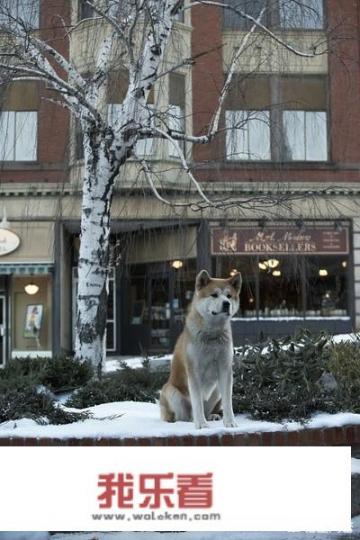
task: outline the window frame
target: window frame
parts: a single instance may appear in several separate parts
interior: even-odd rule
[[[277,74],[273,77],[273,83],[269,85],[270,91],[263,104],[264,97],[254,103],[252,108],[244,97],[249,91],[239,93],[239,107],[237,107],[236,98],[232,98],[224,108],[224,125],[226,129],[226,135],[224,139],[224,162],[229,163],[253,163],[278,165],[282,163],[291,164],[328,164],[331,160],[331,141],[329,125],[330,117],[328,87],[328,76],[311,74],[302,76],[285,74]],[[250,114],[260,111],[269,111],[270,153],[270,159],[247,159],[236,156],[228,158],[229,139],[227,123],[227,115],[233,111],[246,111]],[[308,159],[305,154],[305,159],[288,159],[285,150],[286,133],[284,123],[285,112],[303,112],[306,116],[309,113],[324,114],[326,148],[324,149],[325,159]],[[288,95],[285,102],[279,101],[279,96],[286,95],[287,90],[283,83],[290,79],[300,80],[307,83],[316,81],[319,85],[318,95],[315,101],[310,100],[307,104],[305,97],[303,103],[299,95],[292,99]],[[244,78],[244,83],[252,79],[255,84],[260,76],[256,75]],[[305,84],[304,96],[308,95],[306,91],[311,91],[313,87],[307,88]],[[270,80],[268,76],[261,75],[260,79]],[[242,79],[238,84],[241,88]]]
[[[278,0],[273,10],[268,10],[266,16],[265,14],[266,19],[263,23],[268,27],[277,29],[285,32],[290,31],[299,32],[297,31],[306,32],[324,31],[326,24],[326,6],[324,0],[318,0],[321,4],[321,25],[314,27],[308,27],[303,25],[299,26],[288,26],[281,23],[281,4],[282,0]],[[223,8],[222,13],[222,25],[223,31],[240,31],[247,32],[251,27],[251,21],[247,21],[238,15],[238,22],[231,24],[226,22],[226,18],[225,13],[232,13],[233,17],[237,15],[230,10]],[[271,7],[271,0],[264,0],[264,4],[266,4],[267,8]],[[236,0],[237,4],[241,2],[241,0]],[[240,24],[242,20],[244,24]]]
[[[38,160],[38,111],[31,110],[27,111],[19,110],[5,110],[0,111],[0,116],[5,113],[9,115],[10,113],[13,117],[13,125],[12,129],[13,133],[11,133],[13,140],[11,152],[11,159],[3,159],[0,153],[0,163],[36,163]],[[21,114],[25,114],[26,115],[30,114],[34,114],[34,129],[35,133],[34,144],[34,159],[17,159],[17,154],[19,150],[17,150],[17,143],[19,142],[19,138],[17,134],[18,127],[17,120],[17,116]]]
[[[252,162],[256,161],[263,162],[271,162],[271,115],[269,110],[263,109],[265,110],[230,110],[225,113],[226,118],[225,122],[226,132],[226,157],[227,161],[239,161],[243,162],[245,161]],[[251,149],[251,121],[255,122],[260,122],[267,126],[267,132],[269,146],[268,149],[268,157],[262,158]],[[231,115],[235,116],[237,114],[244,117],[247,112],[249,118],[240,120],[241,123],[243,123],[243,127],[239,128],[235,128],[235,130],[245,130],[244,134],[247,152],[243,154],[249,156],[242,158],[238,156],[243,152],[239,151],[233,154],[230,151],[230,156],[229,158],[228,148],[234,147],[234,133],[233,135],[234,128],[228,127],[227,120]],[[251,118],[251,115],[255,116],[260,113],[268,116],[267,123],[255,118]],[[251,158],[250,156],[254,155],[257,157]]]

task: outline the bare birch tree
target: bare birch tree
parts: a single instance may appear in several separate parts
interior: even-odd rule
[[[6,47],[2,47],[0,57],[0,75],[3,83],[29,77],[43,81],[58,94],[54,101],[72,112],[81,123],[84,148],[84,168],[82,188],[81,239],[78,267],[78,278],[76,356],[83,360],[90,360],[99,374],[105,355],[105,336],[111,202],[115,178],[121,183],[123,168],[128,159],[136,157],[136,142],[149,138],[167,140],[175,149],[182,167],[188,175],[198,197],[198,206],[222,207],[230,202],[213,201],[204,191],[192,172],[181,143],[208,144],[219,131],[221,112],[237,66],[255,30],[273,40],[293,54],[309,58],[317,54],[317,50],[299,51],[266,26],[266,6],[256,18],[236,7],[236,2],[198,0],[189,4],[183,0],[87,0],[88,4],[105,29],[104,37],[97,53],[93,72],[85,75],[74,64],[71,59],[64,56],[38,32],[34,30],[25,18],[14,12],[7,0],[0,0],[0,30],[4,34]],[[250,27],[236,47],[222,88],[219,93],[218,104],[206,133],[198,136],[172,128],[161,122],[149,122],[148,98],[156,82],[170,70],[162,71],[164,55],[168,46],[174,21],[184,9],[199,5],[226,8],[250,22]],[[103,105],[110,71],[121,64],[128,70],[128,87],[115,121],[110,122]],[[155,196],[165,204],[169,203],[155,186],[151,164],[144,158],[139,160],[146,179]],[[179,64],[171,67],[170,72],[186,65],[190,67],[197,58],[183,58]],[[71,40],[71,30],[64,21],[64,39]],[[161,114],[152,107],[151,114],[155,118]],[[189,203],[180,201],[171,204],[182,206]]]

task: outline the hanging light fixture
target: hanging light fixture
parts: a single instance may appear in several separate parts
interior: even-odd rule
[[[174,269],[179,269],[183,267],[183,261],[179,260],[174,260],[171,265]]]
[[[265,269],[266,271],[268,267],[266,262],[259,262],[258,266],[259,266],[260,269],[265,271]]]
[[[25,292],[29,295],[35,295],[39,290],[39,286],[35,284],[35,283],[31,281],[24,287]]]
[[[269,259],[267,262],[268,267],[271,269],[272,269],[276,268],[279,264],[279,260],[278,260],[274,258],[275,259]]]
[[[281,271],[279,270],[274,270],[272,273],[273,276],[276,277],[280,277],[281,275]]]
[[[319,275],[320,277],[324,277],[328,276],[328,270],[326,269],[319,269]]]
[[[238,272],[236,269],[232,269],[230,272],[230,276],[232,277],[236,275]]]

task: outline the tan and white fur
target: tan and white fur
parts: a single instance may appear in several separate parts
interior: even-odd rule
[[[232,391],[233,377],[232,373],[233,347],[231,324],[231,318],[239,309],[239,296],[242,281],[239,273],[227,279],[211,278],[206,270],[202,270],[196,278],[195,293],[186,320],[185,327],[175,346],[169,379],[160,392],[161,419],[169,422],[180,421],[194,421],[196,428],[208,428],[207,420],[219,419],[219,413],[222,407],[224,426],[229,427],[236,427],[232,404]]]

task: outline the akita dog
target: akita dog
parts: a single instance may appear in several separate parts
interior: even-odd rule
[[[207,420],[219,419],[219,413],[222,407],[224,426],[229,427],[236,427],[232,404],[232,391],[233,377],[232,373],[233,347],[231,324],[230,319],[239,309],[239,297],[242,281],[240,272],[227,279],[211,278],[206,270],[202,270],[196,278],[195,293],[186,320],[185,327],[175,346],[169,379],[160,392],[161,419],[169,422],[193,420],[197,429],[208,427]]]

